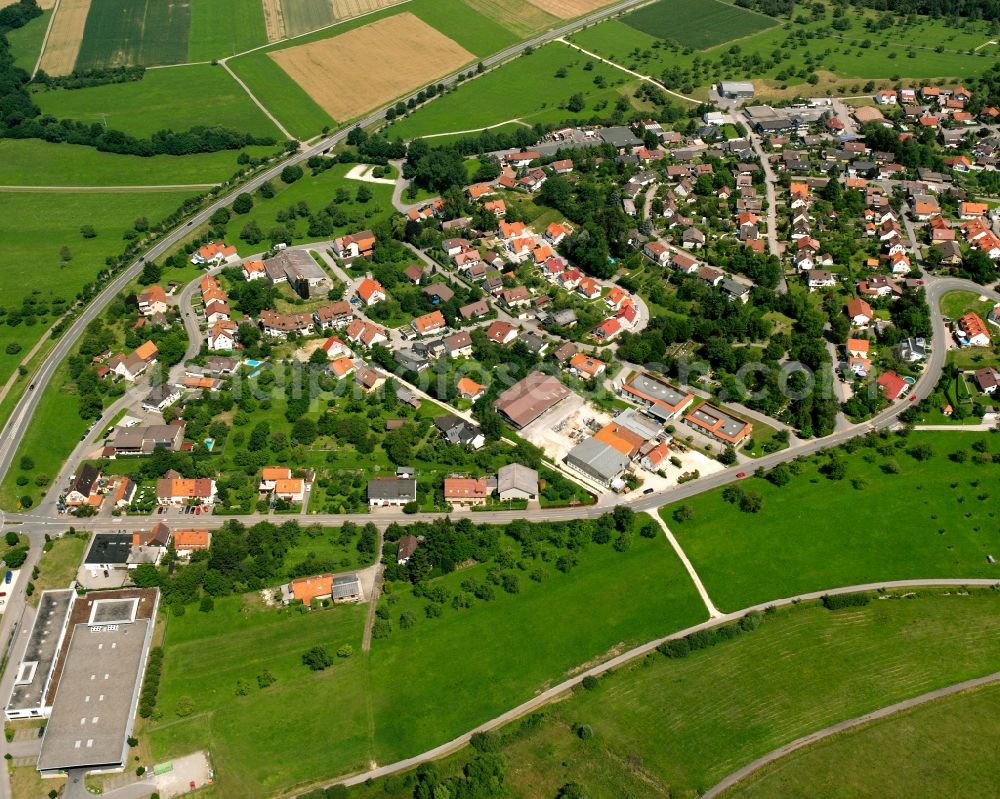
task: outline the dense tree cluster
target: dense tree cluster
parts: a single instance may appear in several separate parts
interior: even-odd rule
[[[43,70],[39,69],[32,81],[33,84],[48,89],[77,89],[113,83],[135,82],[143,79],[145,72],[145,67],[138,65],[128,66],[106,67],[75,70],[68,75],[60,76],[50,76]]]

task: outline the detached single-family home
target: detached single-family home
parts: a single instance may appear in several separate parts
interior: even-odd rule
[[[364,278],[358,285],[356,292],[357,295],[367,308],[387,299],[387,294],[384,288],[378,281],[371,278]]]
[[[412,319],[411,326],[417,335],[429,335],[446,329],[446,321],[441,311],[436,310]]]
[[[876,380],[876,382],[885,397],[890,400],[895,400],[902,396],[908,390],[909,385],[906,381],[893,371],[888,371],[881,374]]]
[[[367,487],[367,494],[370,507],[379,507],[402,506],[410,502],[416,501],[416,480],[412,478],[388,477],[377,477],[369,481]]]
[[[160,478],[156,484],[157,501],[162,506],[178,506],[189,503],[213,504],[215,500],[217,491],[215,481],[209,478],[192,478]]]
[[[369,229],[338,238],[333,243],[334,254],[343,259],[362,257],[371,258],[376,241],[375,235]]]
[[[865,300],[857,299],[853,299],[847,302],[847,314],[850,319],[852,324],[859,327],[867,326],[873,320],[873,312],[870,305]]]
[[[193,253],[190,260],[192,264],[199,265],[219,265],[223,263],[232,263],[239,260],[236,247],[227,245],[223,242],[216,241],[205,245],[201,247]]]
[[[977,314],[971,312],[962,316],[955,325],[955,332],[956,338],[961,346],[989,346],[991,342],[991,335],[984,322]]]
[[[151,317],[157,314],[165,314],[168,307],[166,294],[163,288],[157,285],[153,285],[138,295],[137,300],[139,312],[146,317]]]
[[[462,478],[450,477],[444,479],[443,492],[445,500],[454,505],[484,505],[491,494],[491,490],[485,478]]]

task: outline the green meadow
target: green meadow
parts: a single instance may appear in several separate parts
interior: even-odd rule
[[[782,488],[753,476],[738,484],[738,488],[761,495],[764,507],[757,513],[744,512],[723,497],[724,490],[713,490],[664,508],[661,513],[688,555],[716,605],[725,610],[735,610],[775,598],[872,581],[930,578],[998,577],[997,567],[988,564],[987,555],[1000,556],[996,495],[1000,465],[990,461],[990,455],[1000,453],[1000,441],[987,434],[952,432],[915,432],[905,437],[891,435],[873,448],[859,447],[851,454],[836,449],[844,467],[844,479],[832,480],[819,471],[831,459],[825,454],[789,465],[798,470]],[[679,521],[684,505],[694,514],[689,520]],[[929,446],[929,458],[921,449]]]
[[[1000,685],[993,685],[939,700],[834,737],[787,756],[724,794],[729,799],[769,799],[776,796],[808,796],[812,799],[840,799],[845,796],[868,799],[891,796],[918,796],[922,795],[995,797],[999,795],[995,768],[1000,737]]]
[[[87,146],[31,140],[0,139],[0,185],[68,186],[187,185],[219,183],[231,178],[240,167],[237,163],[238,150],[177,156],[166,155],[145,157],[106,153]],[[251,146],[244,151],[254,157],[265,157],[275,152],[276,148]]]
[[[522,56],[463,85],[455,91],[436,99],[389,127],[387,132],[390,137],[417,138],[425,134],[478,129],[516,118],[530,124],[543,119],[588,119],[595,114],[595,106],[601,97],[606,100],[620,95],[616,88],[631,83],[633,79],[621,71],[600,62],[593,63],[591,70],[585,69],[590,59],[585,55],[557,42],[540,48],[529,55]],[[586,105],[583,111],[574,114],[564,107],[567,100],[576,93],[583,94]],[[608,89],[597,86],[594,81],[601,77]],[[562,68],[566,70],[565,77],[555,77]],[[613,109],[613,100],[608,104]]]
[[[388,638],[375,640],[369,656],[359,651],[365,608],[341,607],[311,612],[264,608],[254,596],[217,599],[215,610],[205,615],[191,607],[184,616],[167,620],[165,670],[158,704],[163,716],[145,729],[158,759],[177,755],[210,740],[220,796],[266,796],[310,780],[329,778],[364,767],[369,761],[390,762],[443,742],[532,696],[534,692],[568,675],[577,666],[705,619],[706,613],[680,563],[662,536],[647,540],[635,534],[630,550],[620,553],[608,545],[591,544],[578,553],[579,563],[569,574],[557,571],[551,562],[535,560],[528,568],[542,574],[540,583],[522,574],[518,594],[497,590],[495,599],[457,610],[448,602],[439,617],[430,618],[408,584],[391,585],[386,600],[393,628]],[[331,654],[344,643],[353,644],[354,655],[315,675],[299,663],[300,654],[314,644],[326,645]],[[428,587],[454,594],[465,579],[485,580],[486,566],[474,566],[428,582]],[[279,678],[275,685],[236,697],[237,680],[253,681],[265,667]],[[185,717],[177,714],[183,696],[189,696],[195,706]],[[606,589],[609,583],[627,587],[609,604]],[[404,613],[416,616],[412,627],[401,628],[399,620]],[[331,728],[329,714],[316,714],[317,707],[332,709],[337,721]],[[325,734],[316,735],[317,715],[324,716]]]
[[[16,65],[30,74],[34,67],[40,53],[42,44],[51,14],[51,10],[45,10],[42,15],[31,20],[25,26],[6,32],[6,36]]]
[[[629,26],[659,39],[669,40],[686,47],[705,49],[735,39],[741,38],[778,25],[777,20],[756,12],[737,7],[721,0],[659,0],[653,4],[645,6],[622,17],[622,21]]]
[[[90,123],[98,122],[138,137],[145,137],[164,129],[180,131],[197,126],[221,126],[255,135],[281,138],[279,131],[221,66],[193,65],[147,71],[141,81],[70,90],[60,89],[35,93],[31,96],[44,113]]]
[[[657,652],[600,678],[592,690],[579,689],[534,715],[499,730],[506,796],[555,797],[564,785],[575,782],[590,799],[697,797],[730,773],[775,748],[818,729],[956,682],[992,673],[1000,667],[1000,622],[997,592],[984,590],[965,596],[928,591],[910,599],[890,595],[864,606],[829,612],[814,602],[765,614],[758,628],[680,658],[668,659]],[[952,753],[968,736],[983,732],[983,741],[969,745],[970,752],[983,752],[983,761],[973,765],[969,786],[988,785],[995,750],[994,719],[967,727],[943,725],[937,743],[924,751],[901,734],[887,749],[890,764],[895,751],[927,752],[919,782],[894,771],[871,781],[888,789],[880,792],[823,791],[823,775],[832,787],[840,776],[848,787],[886,770],[883,759],[869,756],[881,747],[852,747],[853,762],[846,756],[829,767],[823,761],[821,747],[795,783],[769,782],[753,797],[960,795],[992,795],[948,790],[959,782],[939,780],[938,774],[957,775],[959,770],[946,764],[953,755],[960,764],[973,759]],[[351,789],[351,799],[402,798],[414,795],[405,774]],[[468,748],[436,765],[442,777],[456,774],[477,754]],[[914,793],[889,791],[895,785],[921,786]],[[983,703],[979,708],[986,714],[994,703]],[[898,763],[904,773],[913,759]],[[577,732],[586,725],[593,737]]]

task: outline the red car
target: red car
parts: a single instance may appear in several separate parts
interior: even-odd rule
[[[746,473],[744,472],[740,472],[736,475],[738,479],[741,479],[746,477]]]

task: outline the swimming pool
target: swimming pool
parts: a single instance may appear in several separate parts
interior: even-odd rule
[[[211,452],[213,449],[215,442],[215,440],[211,438],[206,438],[203,443],[208,451]]]
[[[245,359],[244,364],[252,368],[262,365],[262,361],[254,359]]]

